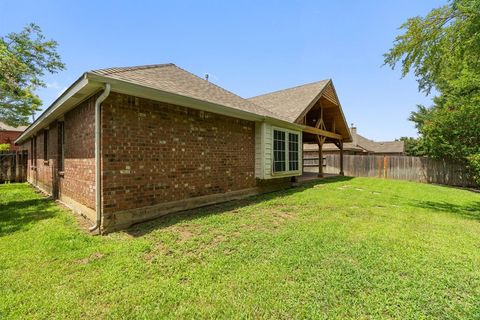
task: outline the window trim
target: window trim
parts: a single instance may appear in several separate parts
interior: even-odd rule
[[[298,171],[300,167],[299,154],[300,153],[299,149],[300,139],[300,135],[298,134],[289,132],[288,134],[287,132],[288,138],[288,171]],[[291,151],[290,146],[292,143],[296,143],[297,147],[296,146],[296,150],[292,150]],[[290,156],[296,152],[296,160],[294,159],[290,160]],[[296,137],[296,141],[292,142],[293,140],[294,139],[290,140],[290,135],[295,135]],[[296,163],[297,168],[292,170],[293,169],[290,169],[291,164],[293,164]]]
[[[33,150],[32,154],[33,158],[33,167],[36,168],[37,166],[38,153],[37,144],[37,140],[38,136],[36,134],[33,138]]]
[[[62,121],[58,121],[57,134],[58,132],[58,162],[57,166],[59,174],[63,173],[65,164],[65,129],[64,122]]]
[[[288,162],[287,158],[288,152],[289,154],[288,147],[289,141],[287,140],[288,138],[288,133],[284,131],[280,130],[273,130],[273,136],[272,143],[273,141],[272,149],[273,153],[272,162],[273,160],[272,171],[274,173],[283,173],[288,171]],[[278,152],[275,148],[275,133],[277,132],[284,135],[283,136],[283,140],[279,140],[279,141],[283,141],[283,150],[278,150]],[[283,153],[283,161],[280,160],[276,161],[275,156],[277,152],[282,153]],[[284,169],[285,170],[276,171],[276,163],[280,163]]]
[[[44,129],[43,132],[43,160],[48,163],[49,158],[48,156],[48,152],[49,134],[49,129]]]
[[[32,136],[30,142],[30,165],[33,169],[34,165],[34,136]]]
[[[302,149],[301,147],[302,143],[302,136],[301,131],[289,130],[289,129],[273,126],[271,126],[271,150],[272,154],[271,159],[271,176],[289,176],[301,173],[302,163],[302,157],[301,159]],[[275,162],[274,141],[275,131],[281,131],[285,133],[285,171],[276,171],[274,166]],[[289,156],[290,152],[289,147],[290,142],[289,135],[290,133],[298,136],[298,148],[297,146],[298,153],[297,157],[298,165],[298,170],[289,170],[289,161],[290,163]]]

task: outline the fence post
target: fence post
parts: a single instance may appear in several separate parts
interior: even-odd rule
[[[20,182],[21,181],[20,176],[20,168],[21,164],[20,159],[20,153],[21,152],[17,151],[15,153],[15,165],[16,163],[15,170],[15,180],[16,182]]]
[[[342,176],[344,176],[344,158],[343,145],[343,141],[339,141],[340,151],[340,170],[339,174]]]
[[[384,173],[384,177],[386,180],[387,176],[387,172],[388,158],[385,154],[384,157],[383,161]]]

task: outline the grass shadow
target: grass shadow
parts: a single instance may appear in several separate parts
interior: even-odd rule
[[[22,230],[30,228],[33,223],[53,217],[55,213],[46,209],[51,209],[52,204],[48,198],[42,199],[32,199],[21,201],[12,201],[0,204],[0,237]]]
[[[321,184],[326,184],[347,181],[353,179],[352,177],[337,176],[304,182],[298,186],[253,196],[247,198],[225,202],[184,211],[173,213],[148,221],[136,224],[124,231],[134,237],[140,237],[148,234],[153,231],[169,227],[178,223],[187,221],[191,221],[208,216],[217,215],[240,209],[244,207],[270,200],[285,197]]]
[[[468,203],[469,204],[460,205],[447,202],[425,201],[416,201],[409,204],[416,207],[442,212],[456,214],[465,218],[472,219],[480,221],[480,201],[476,201]]]

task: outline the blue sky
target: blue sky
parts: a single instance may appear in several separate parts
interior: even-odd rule
[[[401,24],[409,17],[426,14],[430,9],[443,5],[446,1],[423,0],[387,1],[240,1],[42,1],[0,0],[0,35],[19,30],[28,22],[37,22],[47,36],[59,41],[59,51],[68,69],[58,74],[46,76],[48,87],[37,91],[47,107],[67,87],[85,71],[98,68],[172,62],[200,76],[209,73],[211,81],[243,97],[248,97],[284,88],[332,77],[349,124],[354,123],[361,134],[378,141],[416,135],[415,127],[406,119],[417,104],[430,104],[430,98],[419,92],[413,76],[401,80],[399,72],[383,66],[383,54],[390,48]]]

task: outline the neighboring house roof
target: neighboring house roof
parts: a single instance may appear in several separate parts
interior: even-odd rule
[[[267,109],[275,113],[283,119],[290,122],[295,122],[300,115],[304,112],[305,108],[309,106],[327,85],[330,81],[328,79],[299,86],[261,95],[255,97],[249,98],[250,101]]]
[[[0,121],[0,131],[9,131],[22,132],[28,127],[26,126],[22,126],[14,127],[9,125],[5,123]]]
[[[354,151],[370,153],[377,153],[381,154],[388,153],[404,153],[404,141],[385,141],[379,142],[368,139],[362,136],[356,132],[356,128],[351,128],[351,132],[353,140],[353,142],[348,143],[344,143],[343,147],[344,151]],[[323,147],[322,151],[338,151],[339,149],[335,145],[327,143]],[[318,145],[305,145],[304,148],[305,151],[314,151],[318,150]]]
[[[180,68],[173,64],[158,64],[144,66],[111,68],[95,70],[91,71],[91,73],[114,79],[121,80],[159,90],[193,98],[204,101],[214,103],[264,116],[279,118],[276,114],[212,83]]]
[[[404,153],[404,141],[385,141],[377,142],[366,138],[356,133],[356,145],[368,151],[376,153]]]

